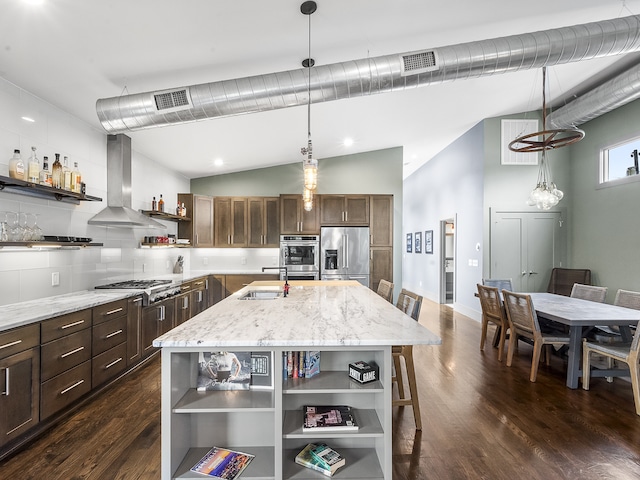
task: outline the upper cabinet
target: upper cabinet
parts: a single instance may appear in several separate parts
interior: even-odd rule
[[[215,236],[214,247],[248,247],[247,226],[248,215],[247,214],[248,206],[247,198],[241,197],[214,197],[214,228]]]
[[[192,222],[178,222],[178,237],[183,239],[185,238],[190,240],[190,244],[194,247],[214,247],[213,222],[213,216],[214,210],[213,197],[201,195],[180,193],[178,196],[178,201],[184,204],[187,211],[187,215],[191,218]]]
[[[319,200],[320,196],[314,197],[314,207],[310,212],[304,211],[302,195],[290,194],[292,195],[280,195],[280,234],[320,234],[320,229]]]
[[[247,198],[248,208],[248,247],[279,247],[279,242],[280,229],[279,206],[280,201],[278,197],[251,197]]]
[[[370,245],[373,247],[389,247],[393,246],[393,195],[372,195],[370,198]]]
[[[320,195],[320,213],[321,217],[320,222],[322,226],[337,226],[341,225],[362,226],[369,226],[369,195]]]

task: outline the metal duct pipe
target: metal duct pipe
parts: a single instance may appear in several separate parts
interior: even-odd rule
[[[570,103],[552,112],[546,119],[552,128],[573,128],[633,101],[640,98],[640,65],[636,65],[618,76],[574,100]]]
[[[312,67],[309,81],[307,69],[301,69],[209,83],[161,91],[98,99],[96,106],[98,116],[105,130],[110,134],[172,124],[186,123],[211,118],[265,111],[308,104],[307,95],[309,88],[312,103],[383,93],[437,83],[542,67],[640,51],[640,16],[631,16],[615,19],[543,31],[401,54],[396,54]]]

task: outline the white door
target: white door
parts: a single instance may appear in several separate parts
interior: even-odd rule
[[[552,268],[565,265],[565,230],[562,226],[562,214],[558,212],[498,212],[491,211],[491,222],[490,277],[498,279],[511,278],[514,290],[521,292],[529,292],[546,291]]]

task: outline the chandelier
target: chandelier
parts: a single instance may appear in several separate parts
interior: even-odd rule
[[[308,30],[309,34],[308,49],[308,58],[302,62],[303,67],[308,68],[308,107],[307,111],[308,115],[308,141],[306,147],[301,148],[301,152],[305,157],[303,164],[303,181],[304,185],[303,196],[304,211],[311,211],[313,207],[313,197],[317,188],[317,182],[318,164],[317,159],[313,159],[313,152],[311,134],[311,82],[310,82],[311,68],[316,63],[311,57],[311,15],[317,10],[317,4],[313,1],[305,1],[300,8],[302,14],[309,16],[309,25]]]
[[[546,105],[546,67],[543,67],[542,81],[543,85],[542,98],[543,98],[542,113],[543,130],[518,137],[509,143],[509,149],[516,152],[542,152],[540,162],[536,187],[531,192],[527,201],[528,206],[535,206],[541,210],[548,210],[557,205],[564,195],[562,191],[558,189],[551,176],[551,172],[546,152],[550,150],[570,145],[579,141],[585,136],[584,131],[577,129],[546,129],[547,112]]]

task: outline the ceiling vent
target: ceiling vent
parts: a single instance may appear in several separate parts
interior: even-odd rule
[[[156,92],[153,94],[156,110],[164,113],[172,112],[189,109],[192,106],[191,99],[188,89],[184,88],[166,91]]]
[[[438,70],[438,66],[437,55],[435,51],[431,50],[427,51],[415,52],[409,54],[401,55],[401,65],[402,69],[401,74],[403,76],[412,75],[427,72]]]

